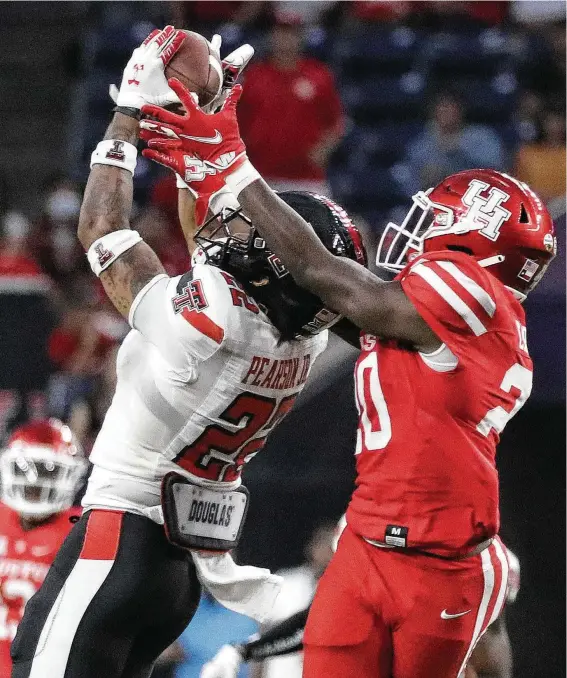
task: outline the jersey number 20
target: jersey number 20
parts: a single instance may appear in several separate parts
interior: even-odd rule
[[[377,352],[372,351],[358,363],[355,376],[356,394],[356,402],[360,420],[357,436],[356,454],[360,454],[364,448],[369,451],[376,451],[384,449],[392,438],[391,420],[379,380]],[[518,390],[519,394],[515,401],[513,408],[509,411],[499,405],[489,410],[476,427],[478,432],[487,437],[493,428],[499,434],[508,422],[524,404],[530,394],[532,386],[532,371],[517,363],[508,369],[500,385],[500,390],[509,394],[513,388]]]

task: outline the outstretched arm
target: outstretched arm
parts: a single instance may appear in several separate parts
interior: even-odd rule
[[[130,229],[129,218],[132,206],[133,184],[133,177],[130,171],[118,167],[100,164],[95,164],[92,169],[86,187],[78,225],[78,236],[86,252],[97,239],[115,231]],[[101,281],[109,298],[120,313],[127,318],[133,300],[144,285],[157,275],[165,272],[154,251],[144,242],[139,242],[114,261],[111,266],[100,274]],[[105,135],[105,140],[119,140],[136,145],[138,132],[138,121],[123,114],[116,113]]]
[[[116,96],[116,112],[103,140],[94,153],[78,224],[78,237],[89,256],[92,268],[99,276],[107,294],[119,312],[127,317],[133,301],[140,290],[155,276],[165,272],[154,251],[130,230],[129,218],[132,206],[133,180],[137,152],[135,146],[138,140],[140,109],[146,103],[166,105],[176,101],[177,97],[168,87],[163,70],[181,45],[186,35],[167,25],[163,30],[154,30],[134,52],[124,71],[121,86]]]
[[[178,215],[184,237],[186,242],[189,255],[192,255],[196,248],[196,244],[194,237],[198,227],[195,213],[196,201],[193,195],[189,189],[178,187]]]
[[[333,256],[323,245],[311,227],[291,208],[280,199],[259,176],[247,160],[245,147],[241,139],[236,118],[236,105],[241,90],[238,85],[233,88],[220,112],[213,115],[204,115],[178,80],[170,80],[169,84],[178,95],[187,113],[179,116],[152,105],[143,107],[143,112],[155,118],[153,122],[142,122],[142,137],[148,141],[149,148],[143,152],[145,156],[184,174],[184,178],[198,193],[228,185],[246,213],[273,251],[279,256],[298,284],[319,296],[330,309],[343,315],[361,329],[379,336],[401,340],[427,352],[434,350],[442,344],[405,295],[400,282],[385,283],[362,266],[348,259]]]
[[[309,224],[277,196],[261,178],[247,185],[240,193],[238,199],[244,211],[256,225],[272,250],[278,254],[298,284],[320,297],[330,308],[346,317],[361,329],[382,337],[404,340],[425,351],[433,350],[439,346],[440,342],[409,300],[398,282],[385,283],[361,265],[347,258],[335,257],[326,249]]]

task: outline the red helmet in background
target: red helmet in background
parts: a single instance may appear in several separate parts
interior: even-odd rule
[[[0,454],[1,501],[24,517],[41,519],[70,508],[79,489],[87,467],[87,463],[80,445],[68,426],[56,419],[50,419],[28,423],[15,430],[9,440],[7,446]]]
[[[471,255],[522,300],[538,283],[556,253],[557,248],[553,222],[547,209],[538,196],[525,184],[505,174],[489,169],[462,171],[446,178],[436,187],[426,192],[418,192],[413,198],[413,206],[400,226],[390,223],[386,228],[378,245],[377,265],[391,271],[399,272],[408,261],[408,255],[447,250],[463,251]]]

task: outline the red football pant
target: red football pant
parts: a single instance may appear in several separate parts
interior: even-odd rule
[[[504,547],[498,538],[480,554],[460,561],[447,561],[422,555],[407,554],[370,545],[347,527],[340,539],[337,551],[318,585],[305,630],[303,678],[456,678],[462,673],[476,643],[489,624],[499,616],[505,600],[508,566]]]

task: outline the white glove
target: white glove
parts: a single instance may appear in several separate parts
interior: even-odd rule
[[[156,29],[145,39],[141,46],[135,49],[124,71],[122,81],[119,92],[114,85],[110,85],[110,96],[119,107],[127,107],[139,110],[146,103],[162,106],[180,102],[177,96],[169,87],[164,72],[165,67],[180,47],[185,37],[184,33],[170,25],[161,30]]]
[[[236,648],[231,645],[224,645],[211,661],[206,663],[201,669],[200,678],[236,678],[242,661],[242,657]]]
[[[223,84],[219,93],[208,105],[201,109],[208,113],[213,113],[222,106],[233,86],[251,59],[254,54],[254,48],[248,44],[244,44],[235,50],[222,60],[223,78]],[[215,34],[210,41],[210,48],[220,60],[220,50],[222,39],[220,35]]]

